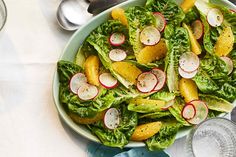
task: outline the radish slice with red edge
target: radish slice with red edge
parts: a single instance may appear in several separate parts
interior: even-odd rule
[[[156,86],[158,82],[158,81],[157,77],[152,73],[150,72],[146,72],[142,73],[138,76],[137,81],[137,88],[140,92],[145,93],[147,93],[153,91],[153,90]]]
[[[125,41],[125,35],[121,33],[114,33],[110,36],[109,40],[110,44],[114,46],[118,46],[122,45]]]
[[[224,17],[222,13],[219,9],[215,8],[213,8],[209,10],[207,16],[207,20],[210,26],[211,25],[213,27],[217,27],[221,25],[223,23]]]
[[[150,71],[157,77],[158,81],[158,82],[155,88],[154,87],[154,91],[158,91],[162,89],[164,86],[166,82],[166,76],[165,72],[160,69],[156,68],[155,68]]]
[[[106,112],[104,116],[104,119],[103,119],[105,127],[109,129],[113,130],[119,126],[120,122],[120,116],[119,111],[115,108],[109,108]]]
[[[236,13],[236,11],[232,9],[229,10],[233,13]]]
[[[140,39],[141,43],[143,43],[145,45],[155,45],[160,41],[161,35],[159,31],[153,26],[148,26],[144,28],[140,34]]]
[[[192,72],[198,69],[199,65],[200,65],[200,61],[198,57],[195,53],[191,52],[188,52],[184,53],[180,56],[179,63],[181,69],[186,72]]]
[[[234,66],[233,68],[234,64],[233,66],[233,62],[229,57],[223,56],[221,57],[220,57],[226,64],[226,66],[228,71],[228,75],[232,73]]]
[[[193,104],[189,103],[187,104],[183,107],[183,108],[181,113],[183,118],[187,120],[189,120],[193,118],[196,114],[196,110]]]
[[[193,22],[191,26],[192,26],[193,33],[195,37],[197,40],[201,39],[204,33],[204,28],[202,22],[199,20],[197,20]]]
[[[78,90],[78,96],[80,99],[85,101],[94,99],[98,94],[98,92],[99,92],[97,87],[93,85],[87,84],[85,84],[81,86]]]
[[[87,79],[85,75],[86,74],[81,73],[77,73],[71,77],[69,85],[71,91],[75,94],[77,94],[78,90],[82,85],[87,83]]]
[[[99,76],[99,80],[102,86],[108,89],[110,89],[115,87],[119,84],[118,83],[117,79],[112,76],[111,73],[103,73]]]
[[[166,21],[163,15],[164,14],[162,14],[159,12],[154,12],[153,14],[155,18],[156,23],[155,24],[157,29],[161,32],[165,29],[166,23]]]
[[[127,56],[126,52],[124,50],[120,49],[112,49],[109,53],[109,58],[113,61],[120,61],[124,60]]]
[[[187,79],[191,79],[192,78],[197,74],[198,70],[198,69],[192,72],[187,72],[183,71],[180,67],[178,69],[180,76]]]
[[[164,110],[168,110],[168,108],[174,105],[175,101],[175,99],[173,99],[171,100],[166,102],[165,106],[160,109]]]
[[[202,122],[207,118],[208,114],[208,108],[205,102],[204,102],[200,100],[194,100],[190,102],[189,103],[193,105],[196,111],[196,113],[194,117],[188,120],[187,121],[192,124],[198,124]]]

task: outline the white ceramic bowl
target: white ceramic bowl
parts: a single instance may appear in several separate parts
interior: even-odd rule
[[[101,24],[105,22],[106,20],[110,18],[110,15],[111,11],[114,7],[113,7],[105,11],[93,18],[85,25],[75,32],[69,41],[64,50],[60,58],[58,59],[63,60],[74,61],[75,56],[80,46],[88,35],[89,35],[91,31],[92,31]],[[87,128],[82,125],[79,125],[73,122],[69,116],[68,116],[63,107],[60,103],[59,100],[59,83],[58,74],[56,70],[54,77],[53,84],[53,95],[55,104],[60,115],[67,125],[79,134],[95,142],[100,142],[98,138],[91,133]],[[120,7],[125,9],[126,8],[132,6],[143,6],[146,2],[146,0],[130,0],[115,6],[116,7]],[[176,139],[180,138],[188,134],[192,127],[188,127],[179,131],[176,137]],[[224,5],[228,7],[236,10],[236,7],[231,3],[227,1],[219,0],[214,0],[219,4]],[[144,142],[136,142],[130,141],[128,145],[125,146],[128,147],[140,147],[145,145]],[[182,0],[176,0],[179,4]]]

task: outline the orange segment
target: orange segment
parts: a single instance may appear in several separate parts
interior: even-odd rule
[[[124,25],[128,25],[127,19],[125,15],[124,10],[121,8],[116,8],[112,10],[111,15],[113,19],[118,20]]]
[[[153,46],[146,46],[140,51],[136,57],[138,58],[136,58],[138,62],[138,63],[145,64],[150,63],[156,60],[158,60],[166,56],[167,50],[167,49],[166,45],[165,40],[161,39],[159,43]]]

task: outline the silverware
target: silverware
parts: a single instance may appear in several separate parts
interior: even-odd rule
[[[66,30],[73,31],[77,29],[82,25],[86,23],[89,19],[91,19],[93,15],[87,12],[87,9],[89,5],[89,2],[85,0],[63,0],[60,4],[57,10],[57,20],[59,24],[62,28]]]
[[[122,2],[127,1],[125,0],[63,0],[60,4],[57,10],[57,20],[59,24],[62,28],[66,30],[73,31],[77,29],[82,25],[84,24],[95,15],[105,10]]]
[[[97,14],[107,9],[116,5],[125,1],[127,0],[92,0],[88,8],[88,12],[93,14]]]

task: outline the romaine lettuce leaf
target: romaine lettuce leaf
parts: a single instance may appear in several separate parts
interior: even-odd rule
[[[232,102],[236,99],[236,87],[231,85],[232,84],[226,83],[225,83],[221,86],[220,90],[218,90],[216,91],[216,95],[229,101]]]
[[[183,22],[187,24],[190,24],[194,21],[198,19],[199,19],[200,15],[196,7],[195,6],[193,7],[185,14],[185,18],[184,18]]]
[[[97,136],[102,143],[103,144],[107,146],[114,147],[123,148],[127,143],[128,145],[128,141],[124,133],[123,133],[119,130],[117,130],[117,129],[113,131],[105,128],[93,127],[95,126],[91,126],[89,127],[92,132]]]
[[[154,17],[151,12],[147,11],[145,8],[138,6],[134,6],[136,7],[129,7],[125,12],[128,22],[129,34],[129,40],[132,46],[133,46],[133,50],[136,57],[137,55],[143,47],[142,42],[141,44],[139,36],[143,28],[150,25],[154,25],[155,20]]]
[[[200,16],[202,21],[204,25],[204,37],[203,39],[204,47],[208,53],[213,53],[214,51],[214,46],[219,35],[223,29],[224,27],[229,26],[231,27],[235,38],[234,42],[236,43],[236,15],[229,10],[228,8],[210,3],[202,1],[197,1],[195,4],[200,12],[201,16]],[[207,13],[211,8],[218,8],[222,13],[224,17],[224,20],[221,26],[214,28],[215,27],[210,27],[206,19]]]
[[[172,116],[172,114],[168,111],[158,111],[160,112],[156,112],[144,114],[139,115],[140,120],[142,118],[154,119],[158,119],[163,117],[167,117],[167,118]]]
[[[200,94],[199,96],[201,101],[202,99],[205,103],[206,102],[207,105],[210,110],[213,110],[221,112],[226,112],[228,113],[232,111],[233,107],[233,105],[229,102],[223,99],[213,95],[208,95]]]
[[[178,6],[174,0],[147,0],[146,5],[145,7],[151,12],[161,12],[164,16],[165,18],[168,22],[168,24],[172,24],[176,26],[179,26],[183,19],[184,19],[185,15],[182,9]]]
[[[168,109],[170,112],[175,118],[179,123],[185,126],[190,126],[190,124],[183,118],[181,113],[183,108],[185,104],[185,103],[181,97],[176,97],[175,102],[173,106],[168,108]]]
[[[175,95],[176,94],[165,91],[161,91],[157,92],[151,95],[150,98],[150,99],[154,99],[168,101],[175,99]]]
[[[60,60],[59,62],[58,60],[57,66],[57,70],[59,78],[59,82],[62,83],[69,83],[70,78],[75,74],[82,71],[82,68],[79,66],[75,64],[68,61]]]
[[[212,93],[219,89],[219,87],[217,85],[209,76],[203,69],[199,68],[198,73],[196,75],[193,79],[195,82],[199,90],[204,93]]]
[[[103,65],[106,69],[109,69],[112,74],[127,88],[133,84],[131,83],[126,80],[113,70],[111,65],[112,63],[108,55],[109,53],[113,48],[110,44],[108,40],[110,35],[115,32],[120,32],[124,34],[128,35],[128,31],[127,28],[118,21],[114,20],[109,20],[100,26],[91,33],[86,40],[88,43],[92,45],[97,52],[100,59]],[[123,46],[125,47],[125,50],[129,49],[130,46],[127,40],[126,41]]]
[[[213,54],[209,54],[207,55],[200,61],[201,67],[208,75],[211,79],[216,80],[223,79],[227,79],[228,75],[227,77],[228,72],[227,67],[225,62],[217,56]]]
[[[190,51],[190,42],[187,30],[183,28],[179,27],[176,27],[174,32],[171,37],[166,41],[168,50],[167,55],[165,59],[165,70],[167,74],[167,85],[169,89],[170,92],[176,92],[178,91],[179,73],[178,74],[179,57],[185,52]]]
[[[121,112],[120,110],[121,116],[121,122],[118,128],[118,130],[119,130],[124,133],[127,139],[131,139],[130,138],[134,131],[136,126],[137,126],[138,120],[138,114],[136,112],[130,111],[128,110],[126,105],[121,105],[120,108]]]
[[[121,104],[118,108],[120,110],[121,116],[121,122],[118,127],[114,130],[110,130],[106,128],[102,122],[100,121],[94,124],[90,125],[88,125],[89,129],[99,138],[104,145],[112,147],[117,147],[122,148],[126,145],[137,125],[138,121],[137,114],[136,112],[128,111],[126,106],[125,104]]]
[[[156,104],[147,104],[149,103],[142,104],[138,104],[138,105],[134,103],[129,103],[128,106],[128,110],[140,113],[150,113],[157,112],[163,110],[160,108],[162,107]]]
[[[168,147],[174,143],[175,139],[175,137],[179,129],[182,125],[177,122],[172,120],[173,121],[164,122],[159,132],[158,133],[147,140],[145,142],[149,150],[153,151],[156,150],[162,150]]]

